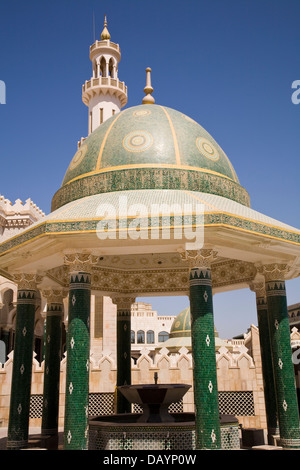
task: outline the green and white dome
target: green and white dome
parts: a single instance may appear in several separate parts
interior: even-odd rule
[[[225,153],[218,144],[204,128],[183,113],[164,106],[146,104],[125,109],[108,119],[86,138],[72,159],[64,177],[61,187],[53,197],[52,211],[67,203],[86,196],[115,191],[147,189],[166,189],[189,190],[219,195],[235,201],[249,207],[249,197],[247,191],[241,187],[234,169]]]
[[[173,352],[177,352],[181,347],[185,347],[190,351],[192,347],[191,340],[191,322],[190,307],[187,307],[179,313],[175,318],[172,324],[170,331],[169,338],[164,344],[164,346]],[[230,350],[233,346],[225,340],[220,339],[217,332],[215,327],[215,348],[218,349],[222,346],[224,346]]]

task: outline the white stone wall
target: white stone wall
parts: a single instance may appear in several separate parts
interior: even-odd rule
[[[119,98],[110,94],[104,95],[103,93],[92,98],[89,103],[89,134],[101,125],[100,118],[100,108],[104,109],[103,110],[103,118],[102,123],[104,122],[112,116],[120,112],[121,108],[121,104]]]

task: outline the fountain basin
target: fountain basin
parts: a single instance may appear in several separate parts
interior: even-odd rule
[[[143,409],[142,415],[138,418],[138,422],[158,423],[161,422],[174,422],[175,417],[167,411],[171,403],[175,403],[181,400],[181,399],[190,388],[190,385],[182,384],[140,384],[138,385],[129,385],[119,386],[118,389],[130,403],[135,403],[140,405]]]
[[[194,413],[172,413],[174,420],[173,422],[148,423],[138,422],[140,415],[136,413],[120,414],[102,416],[98,416],[90,419],[89,424],[89,450],[172,450],[176,451],[191,450],[196,450],[196,438],[195,417]],[[239,431],[239,423],[235,416],[228,415],[220,415],[221,441],[221,448],[224,450],[236,450],[240,449]]]
[[[154,384],[125,385],[117,388],[130,403],[140,405],[143,409],[143,413],[126,413],[94,417],[89,420],[89,450],[195,450],[196,444],[195,413],[173,413],[168,411],[170,404],[178,402],[192,386],[184,384]],[[239,427],[238,420],[232,415],[220,415],[221,443],[223,449],[239,449]]]

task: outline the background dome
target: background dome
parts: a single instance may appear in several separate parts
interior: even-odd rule
[[[175,318],[173,322],[170,330],[169,339],[164,343],[164,347],[168,348],[171,352],[178,351],[181,347],[185,347],[191,351],[192,346],[191,341],[191,322],[190,307],[187,307],[179,313]],[[217,332],[216,327],[214,327],[215,339],[215,348],[218,349],[222,346],[224,346],[228,349],[232,349],[232,345],[228,341],[220,339]]]
[[[169,337],[171,338],[186,337],[190,336],[191,334],[191,326],[190,307],[187,307],[176,316],[172,324]]]
[[[173,109],[157,105],[141,105],[123,110],[107,120],[86,138],[74,156],[65,174],[61,188],[53,197],[52,210],[71,201],[82,197],[105,192],[138,189],[179,189],[200,191],[220,195],[249,206],[249,194],[240,186],[236,173],[224,151],[204,128],[184,114]]]

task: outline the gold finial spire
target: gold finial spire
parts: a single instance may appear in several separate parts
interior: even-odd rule
[[[105,14],[104,24],[104,28],[101,34],[101,40],[110,40],[111,37],[109,32],[107,28],[107,15]]]
[[[144,91],[146,95],[143,99],[142,102],[144,104],[153,104],[155,103],[155,99],[150,95],[153,93],[153,88],[151,85],[151,69],[152,68],[148,67],[146,69],[146,86],[144,89]]]

